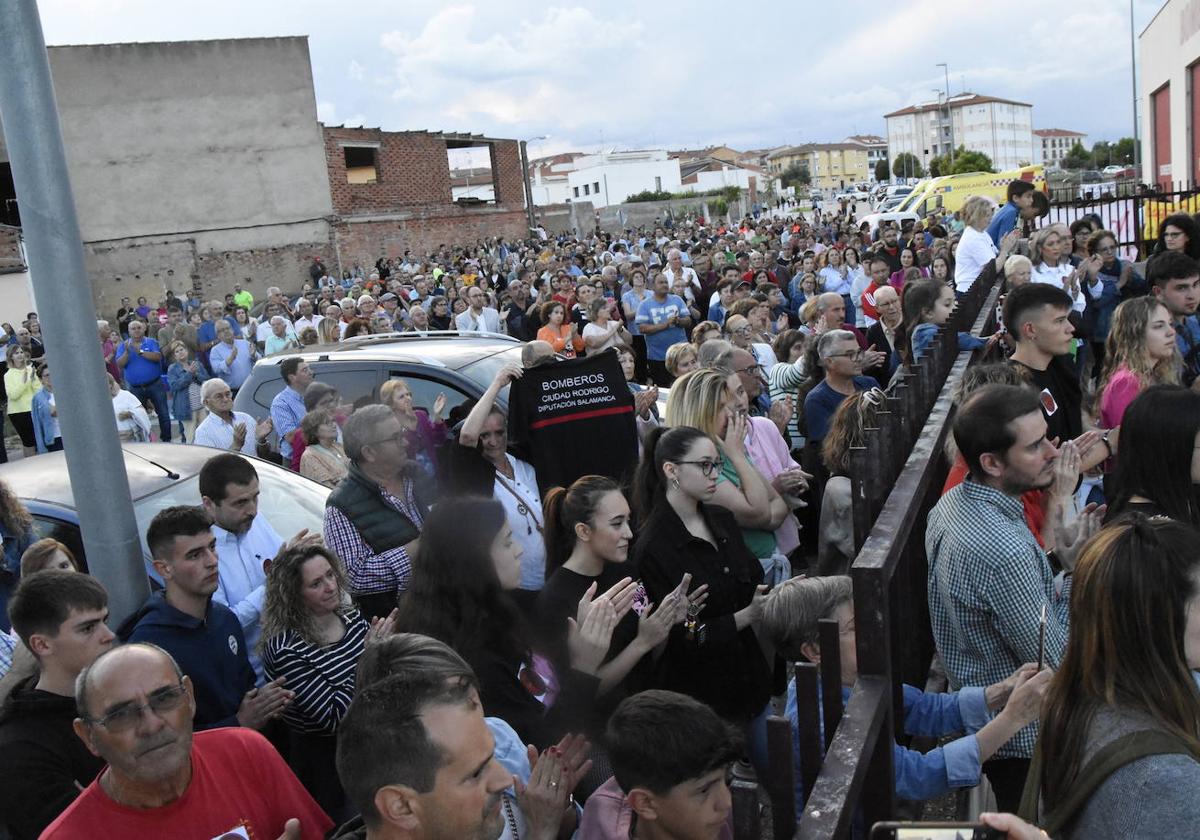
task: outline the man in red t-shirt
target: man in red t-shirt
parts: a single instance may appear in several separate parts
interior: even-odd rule
[[[153,645],[133,643],[100,655],[81,675],[75,698],[82,715],[73,722],[76,733],[91,752],[107,761],[108,766],[42,834],[43,840],[154,838],[158,840],[205,840],[231,837],[258,840],[320,840],[333,825],[267,740],[256,732],[243,728],[225,728],[192,733],[195,702],[190,682],[167,652]]]

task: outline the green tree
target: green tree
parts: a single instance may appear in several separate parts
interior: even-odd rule
[[[875,168],[875,181],[882,182],[889,180],[889,168],[887,160],[882,158],[877,161]]]
[[[919,178],[924,176],[925,172],[920,160],[914,155],[908,152],[901,152],[894,160],[892,166],[892,172],[894,177],[898,179],[909,178]]]
[[[1091,156],[1081,143],[1077,141],[1062,159],[1062,168],[1070,170],[1077,170],[1086,168],[1092,164],[1092,160]]]
[[[811,184],[811,174],[807,166],[802,163],[793,163],[780,176],[782,186],[785,188],[790,187],[803,187]]]
[[[1134,161],[1134,153],[1135,147],[1133,138],[1125,137],[1117,141],[1113,146],[1113,162],[1125,165],[1132,165]]]
[[[951,174],[961,174],[973,172],[994,172],[995,169],[991,160],[987,155],[979,151],[967,150],[961,146],[956,150]]]

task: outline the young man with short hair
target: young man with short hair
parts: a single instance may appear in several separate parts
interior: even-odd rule
[[[1200,267],[1195,260],[1181,252],[1167,251],[1152,257],[1147,265],[1147,279],[1152,293],[1171,313],[1176,334],[1176,340],[1183,363],[1181,380],[1187,387],[1193,387],[1200,378],[1200,322],[1196,314],[1200,298]]]
[[[75,572],[45,571],[24,578],[9,603],[9,613],[18,636],[37,660],[40,672],[16,686],[0,711],[0,823],[6,827],[12,840],[34,840],[76,797],[104,766],[75,736],[71,723],[75,719],[74,682],[79,673],[112,645],[114,635],[104,623],[108,615],[107,593],[96,579]]]
[[[237,616],[229,608],[212,598],[219,585],[219,568],[211,517],[201,507],[173,506],[160,511],[151,522],[146,536],[155,568],[165,584],[164,591],[152,594],[145,604],[124,623],[119,631],[124,642],[150,642],[169,652],[194,685],[196,706],[195,723],[198,730],[226,726],[244,726],[259,730],[282,713],[294,695],[283,687],[283,678],[256,689],[256,675],[250,663],[246,639]]]
[[[613,840],[730,840],[732,804],[728,781],[731,766],[742,753],[741,736],[704,703],[673,691],[649,690],[624,699],[613,713],[606,727],[606,744],[614,775],[588,799],[580,827],[580,837]]]
[[[995,213],[986,231],[998,249],[1002,238],[1019,224],[1033,204],[1036,187],[1031,181],[1017,179],[1010,182],[1007,188],[1007,203]]]
[[[1017,345],[1010,360],[1038,391],[1048,428],[1048,437],[1061,443],[1079,437],[1082,432],[1082,392],[1079,377],[1070,354],[1074,340],[1074,328],[1068,318],[1073,306],[1072,298],[1058,286],[1031,282],[1010,292],[1004,304],[1004,324]]]
[[[969,470],[969,478],[946,493],[928,515],[925,543],[929,564],[927,596],[934,638],[954,691],[966,686],[987,686],[1004,680],[1025,663],[1043,660],[1050,667],[1057,667],[1065,649],[1070,599],[1070,571],[1083,544],[1098,528],[1104,509],[1090,505],[1070,527],[1060,526],[1054,554],[1065,572],[1056,578],[1046,554],[1026,523],[1021,494],[1053,484],[1059,450],[1050,442],[1039,396],[1028,388],[992,384],[977,391],[958,411],[952,434]],[[1037,734],[1033,723],[1020,732],[983,765],[1002,811],[1013,811],[1019,803]],[[1068,303],[1053,310],[1066,312]],[[1044,634],[1038,633],[1044,615]]]

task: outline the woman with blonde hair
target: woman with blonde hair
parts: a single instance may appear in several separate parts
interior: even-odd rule
[[[419,464],[430,479],[437,473],[437,451],[446,442],[449,432],[443,416],[447,400],[445,392],[439,392],[433,401],[432,410],[414,405],[412,389],[404,379],[396,378],[384,383],[380,390],[380,402],[391,409],[401,424],[409,459]]]
[[[703,367],[685,375],[675,382],[667,399],[666,426],[689,426],[700,430],[717,442],[722,459],[716,479],[717,487],[712,502],[728,509],[741,527],[744,542],[766,568],[783,566],[775,557],[780,546],[775,532],[791,517],[788,506],[767,475],[756,466],[747,449],[747,437],[773,433],[787,452],[778,430],[768,418],[748,418],[745,404],[745,391],[738,374]]]
[[[698,359],[696,346],[687,342],[680,342],[670,346],[667,350],[665,358],[665,364],[669,373],[676,379],[696,369],[698,365]]]
[[[342,330],[342,314],[341,307],[336,304],[331,304],[326,308],[323,319],[317,325],[318,340],[319,344],[331,344],[340,342]]]
[[[1113,313],[1105,348],[1105,367],[1100,387],[1101,428],[1114,428],[1121,425],[1125,410],[1141,391],[1150,386],[1160,384],[1179,384],[1180,360],[1171,313],[1154,296],[1143,296],[1122,302]]]
[[[960,295],[969,290],[989,262],[993,263],[995,270],[999,272],[1018,241],[1020,235],[1015,229],[1004,236],[997,247],[986,232],[995,210],[995,202],[989,197],[981,195],[972,195],[965,201],[961,213],[965,226],[954,254],[955,269],[954,280],[956,291]]]

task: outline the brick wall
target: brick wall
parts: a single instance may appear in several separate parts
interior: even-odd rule
[[[372,265],[381,254],[396,257],[408,249],[421,253],[444,244],[463,244],[490,236],[521,237],[527,236],[523,179],[518,140],[480,139],[480,145],[488,145],[497,201],[481,206],[461,206],[452,202],[446,138],[425,132],[386,132],[378,129],[323,127],[332,204],[340,219],[334,221],[335,234],[343,265]],[[347,182],[343,143],[379,144],[376,154],[377,183],[351,184]]]
[[[356,261],[365,268],[373,265],[381,254],[398,258],[408,249],[420,254],[434,250],[443,244],[466,244],[482,238],[502,236],[509,240],[527,236],[527,219],[523,209],[483,208],[462,208],[452,206],[396,215],[393,219],[366,221],[342,220],[334,225],[338,248],[344,266],[349,267]]]
[[[16,228],[0,227],[0,272],[24,270],[25,266],[21,254],[19,241],[19,232]]]

